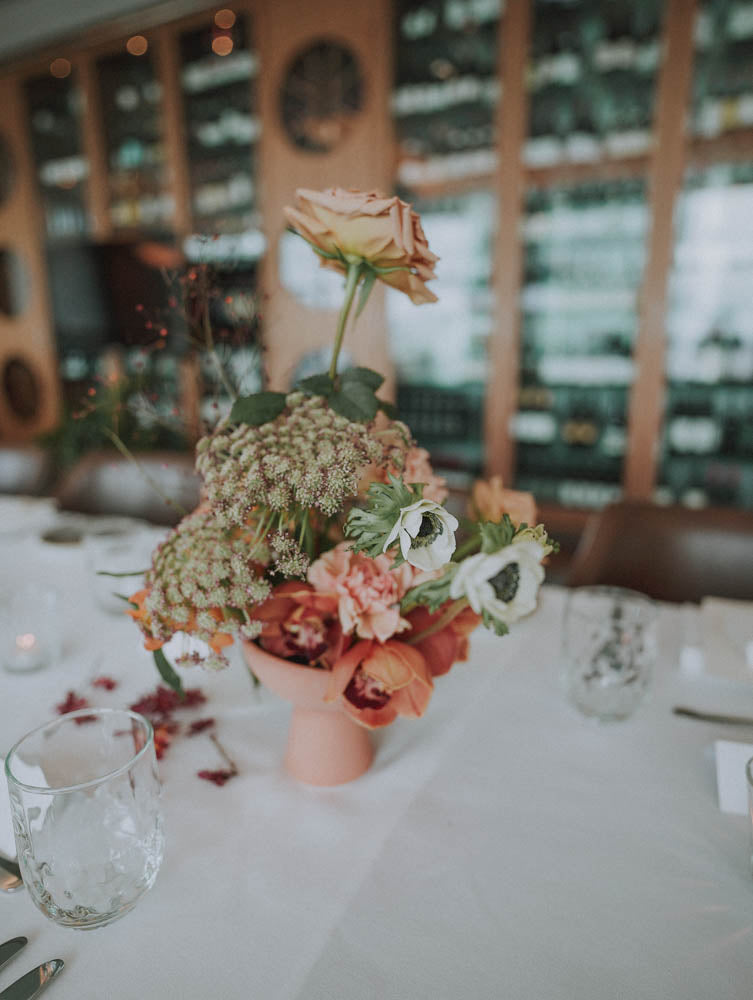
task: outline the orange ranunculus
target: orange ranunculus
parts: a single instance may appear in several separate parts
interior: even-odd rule
[[[312,245],[327,254],[336,254],[335,258],[320,257],[320,265],[346,273],[347,266],[342,259],[362,259],[379,268],[401,268],[386,274],[378,274],[379,279],[408,295],[415,304],[434,302],[437,298],[424,284],[435,277],[434,266],[439,258],[430,251],[418,216],[409,205],[396,197],[387,197],[379,193],[334,188],[323,192],[301,189],[296,190],[297,207],[285,207],[284,212],[290,226]]]
[[[422,654],[416,649],[396,640],[390,640],[383,644],[373,640],[363,640],[356,643],[335,663],[331,673],[327,701],[340,700],[342,707],[358,722],[368,728],[378,728],[392,723],[398,715],[414,718],[422,716],[427,707],[433,690],[432,677]]]
[[[420,640],[415,646],[422,654],[433,677],[440,676],[448,672],[455,662],[462,662],[468,659],[469,645],[468,635],[481,623],[481,618],[468,605],[446,625],[440,630]],[[446,609],[446,604],[433,614],[424,607],[419,607],[410,612],[407,617],[411,624],[412,635],[417,635],[431,627],[441,616]]]
[[[270,653],[285,658],[295,658],[309,664],[320,663],[330,668],[340,656],[347,641],[337,615],[337,599],[317,593],[311,585],[302,582],[288,581],[275,588],[271,596],[254,611],[254,618],[262,622],[262,631],[259,638],[259,644]]]
[[[470,515],[476,519],[496,522],[502,519],[503,514],[507,513],[515,526],[525,523],[529,526],[535,525],[537,515],[535,499],[531,493],[513,490],[504,488],[502,478],[496,474],[489,481],[477,480],[473,487],[469,511]]]

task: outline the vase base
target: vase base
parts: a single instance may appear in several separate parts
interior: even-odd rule
[[[287,749],[284,763],[289,774],[301,782],[322,787],[344,784],[357,778],[369,768],[374,757],[369,731],[355,723],[348,715],[298,707],[293,710],[289,729]]]

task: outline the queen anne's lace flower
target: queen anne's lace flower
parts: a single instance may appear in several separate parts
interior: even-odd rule
[[[253,544],[253,528],[229,530],[217,522],[210,510],[199,509],[183,519],[154,552],[152,566],[145,576],[146,589],[131,599],[139,607],[132,613],[145,635],[148,648],[155,649],[167,644],[178,632],[190,635],[194,641],[179,651],[178,661],[201,662],[206,669],[217,669],[228,665],[223,650],[239,631],[245,639],[259,634],[260,625],[253,620],[253,609],[270,595],[271,586],[259,573],[259,566],[270,561],[270,552],[263,543]]]
[[[259,427],[224,423],[210,436],[201,440],[197,448],[197,469],[203,475],[208,499],[220,523],[228,526],[243,524],[252,509],[258,505],[281,514],[299,508],[312,508],[329,518],[342,510],[345,500],[357,494],[361,471],[371,462],[385,463],[385,447],[367,425],[350,421],[334,412],[322,397],[309,397],[296,391],[288,395],[286,409],[279,417]]]

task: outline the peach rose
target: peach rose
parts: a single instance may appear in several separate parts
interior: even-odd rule
[[[434,302],[437,298],[424,284],[435,277],[434,266],[438,259],[430,250],[418,216],[409,205],[395,196],[387,197],[379,193],[334,188],[323,192],[301,189],[296,190],[297,207],[286,207],[283,212],[290,226],[317,249],[335,257],[320,257],[320,265],[346,273],[348,261],[362,259],[377,268],[399,268],[397,270],[376,274],[380,280],[408,295],[415,304]]]
[[[496,474],[488,482],[479,480],[474,484],[469,509],[470,516],[478,520],[499,521],[506,512],[515,526],[525,523],[530,526],[535,525],[537,515],[535,499],[531,493],[503,488],[502,478]]]

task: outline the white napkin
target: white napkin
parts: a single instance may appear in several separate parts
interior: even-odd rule
[[[700,626],[705,672],[739,682],[753,684],[753,603],[708,597],[702,601],[700,615]]]
[[[748,813],[748,797],[745,767],[747,763],[753,756],[753,745],[723,740],[719,740],[714,743],[715,751],[719,807],[724,812],[743,815]]]

